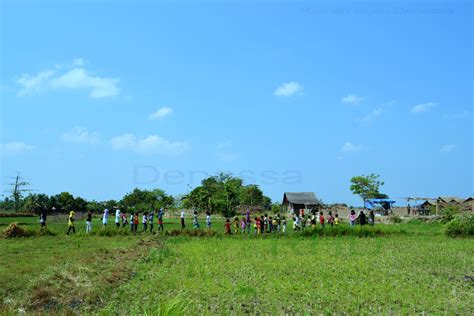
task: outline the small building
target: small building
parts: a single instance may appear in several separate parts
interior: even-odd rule
[[[322,207],[323,203],[317,198],[313,192],[285,192],[283,198],[282,204],[288,213],[294,213],[298,214],[300,209],[305,209],[306,211],[311,210],[318,210]]]
[[[429,210],[434,207],[436,207],[436,201],[432,200],[426,200],[426,201],[422,203],[419,207],[420,208],[424,210]]]
[[[438,203],[443,204],[460,204],[464,202],[464,199],[456,197],[439,197],[438,199]]]

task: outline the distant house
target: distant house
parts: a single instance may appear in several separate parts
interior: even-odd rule
[[[464,205],[464,209],[467,211],[474,212],[474,197],[469,197],[465,199],[463,203]]]
[[[427,200],[418,207],[424,210],[431,210],[431,208],[436,207],[436,201],[432,200]]]
[[[318,210],[323,205],[321,201],[317,198],[313,192],[285,192],[283,198],[282,205],[286,208],[287,212],[292,213],[298,213],[299,209],[312,210]]]
[[[449,204],[456,203],[460,204],[464,202],[464,199],[456,197],[439,197],[438,199],[438,203],[443,204]]]

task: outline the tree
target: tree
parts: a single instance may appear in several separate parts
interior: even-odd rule
[[[144,190],[136,188],[133,191],[125,195],[120,202],[120,204],[123,208],[128,209],[137,210],[142,212],[147,211],[154,209],[165,208],[169,208],[173,206],[175,202],[173,197],[166,194],[164,190],[159,189],[149,190]]]
[[[383,181],[379,180],[379,175],[373,174],[368,175],[356,176],[351,179],[351,184],[350,189],[354,195],[359,195],[363,199],[364,205],[367,200],[373,198],[387,198],[388,196],[379,192],[379,188],[384,185]]]
[[[63,192],[61,193],[56,195],[55,198],[57,205],[55,205],[55,209],[56,208],[58,212],[62,212],[62,213],[66,212],[75,211],[74,206],[74,197],[71,193],[67,192]]]
[[[219,212],[228,217],[235,215],[239,206],[246,205],[253,207],[259,207],[269,209],[271,204],[271,199],[263,195],[263,193],[257,185],[244,185],[242,179],[226,173],[221,173],[217,175],[209,177],[201,181],[201,185],[195,188],[187,195],[183,199],[183,206],[203,211],[204,210],[214,213]]]
[[[44,211],[48,211],[48,209],[50,201],[49,197],[45,194],[30,194],[25,198],[24,205],[24,210],[32,212],[36,214],[39,214]]]

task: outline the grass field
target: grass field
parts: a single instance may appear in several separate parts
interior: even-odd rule
[[[85,236],[83,223],[78,223],[76,236],[65,237],[66,226],[63,218],[52,218],[48,226],[57,236],[10,239],[0,239],[0,294],[3,312],[16,313],[20,310],[38,313],[64,313],[75,312],[149,314],[301,314],[305,313],[330,314],[422,314],[452,314],[473,315],[474,309],[474,239],[454,239],[444,236],[442,224],[407,223],[396,225],[379,225],[384,231],[396,233],[374,238],[347,237],[303,237],[290,231],[287,236],[274,235],[256,236],[221,236],[209,238],[169,237],[148,234],[105,236]],[[0,231],[10,222],[16,221],[30,227],[38,225],[36,218],[0,218]],[[165,229],[178,228],[177,220],[166,221]],[[214,219],[215,228],[223,231],[223,220]],[[96,220],[95,229],[101,224]]]

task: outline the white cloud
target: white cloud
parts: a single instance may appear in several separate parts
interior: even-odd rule
[[[74,127],[73,129],[68,132],[64,133],[61,137],[64,141],[68,142],[77,143],[81,143],[96,144],[100,141],[99,137],[97,133],[88,131],[86,128],[80,127]]]
[[[358,96],[354,94],[350,94],[344,97],[343,97],[341,101],[346,104],[354,105],[358,105],[364,98],[365,97]]]
[[[94,76],[89,74],[83,67],[86,62],[81,58],[77,58],[72,61],[72,66],[57,66],[52,70],[45,70],[35,75],[23,74],[15,81],[20,87],[18,94],[20,96],[39,92],[44,90],[53,89],[85,89],[90,90],[89,97],[94,98],[102,98],[115,96],[119,94],[118,84],[120,78]]]
[[[159,136],[155,135],[151,135],[141,139],[137,138],[134,134],[123,134],[123,135],[112,138],[110,142],[113,148],[117,150],[128,150],[143,154],[150,154],[154,153],[170,155],[178,155],[183,153],[187,150],[189,146],[186,142],[181,142],[177,141],[173,142]]]
[[[378,117],[383,113],[383,109],[379,107],[378,107],[361,119],[362,122],[369,122],[377,118]]]
[[[448,153],[454,150],[456,146],[455,144],[445,144],[445,146],[444,144],[440,150],[441,153]]]
[[[53,75],[53,71],[46,70],[42,71],[35,75],[23,74],[15,81],[21,87],[18,93],[21,96],[30,94],[38,92],[46,86]]]
[[[412,113],[419,113],[426,112],[430,110],[437,105],[435,104],[437,103],[429,102],[427,103],[419,104],[412,107],[411,110]]]
[[[361,150],[362,149],[362,145],[356,145],[349,142],[347,142],[342,146],[341,150],[344,152],[348,152],[346,153],[352,152],[356,152]]]
[[[232,148],[232,143],[230,142],[226,142],[217,145],[216,155],[219,160],[228,162],[233,161],[237,159],[237,156],[233,153]]]
[[[163,118],[171,114],[174,111],[170,108],[165,106],[159,109],[155,112],[153,113],[149,116],[149,120],[153,120]]]
[[[117,95],[119,92],[117,85],[120,79],[116,78],[97,77],[91,76],[82,68],[73,68],[66,73],[62,75],[51,80],[51,84],[53,88],[80,89],[91,89],[89,96],[92,98],[98,98],[111,97]]]
[[[11,142],[3,144],[0,144],[0,153],[3,154],[18,154],[24,152],[29,151],[35,148],[35,146],[26,144],[23,142],[14,141],[16,142]]]
[[[298,83],[299,82],[293,81],[291,82],[284,83],[275,90],[274,95],[277,96],[281,96],[288,97],[300,92],[302,92],[303,88],[303,86]]]

